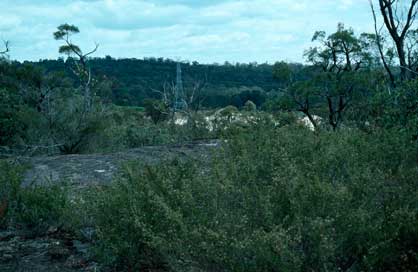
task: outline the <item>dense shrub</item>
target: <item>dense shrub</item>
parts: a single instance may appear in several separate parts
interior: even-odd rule
[[[314,134],[306,129],[290,126],[274,129],[261,125],[231,139],[222,154],[205,163],[172,161],[145,167],[131,162],[117,182],[94,197],[93,209],[99,235],[98,256],[109,265],[119,269],[144,269],[152,267],[182,271],[196,269],[211,271],[415,271],[418,267],[418,188],[418,173],[416,147],[410,138],[391,131],[375,131],[372,135],[353,130],[334,133],[324,132]]]
[[[94,149],[94,143],[98,136],[102,135],[108,123],[107,117],[108,113],[102,104],[98,103],[94,105],[91,111],[87,112],[84,111],[84,98],[80,96],[76,96],[66,101],[61,101],[67,105],[59,105],[60,113],[56,116],[52,125],[51,136],[59,145],[59,150],[64,154],[71,154],[84,153],[87,151]]]
[[[17,225],[23,225],[35,231],[43,231],[52,225],[63,225],[67,220],[69,205],[69,201],[65,187],[54,186],[38,187],[40,186],[22,187],[21,183],[23,170],[25,167],[14,165],[6,161],[0,161],[0,227],[4,227]]]
[[[145,111],[146,115],[151,118],[154,123],[156,124],[163,121],[168,119],[170,110],[168,106],[162,101],[154,99],[148,99],[144,101]]]
[[[7,221],[8,217],[10,213],[10,202],[17,200],[19,196],[21,177],[21,169],[17,167],[13,167],[8,161],[0,160],[0,221],[0,226],[4,226]]]
[[[374,107],[377,124],[383,127],[396,128],[405,133],[407,133],[416,140],[418,139],[418,89],[417,91],[418,84],[418,80],[414,80],[403,83],[395,92],[380,96],[380,103]]]

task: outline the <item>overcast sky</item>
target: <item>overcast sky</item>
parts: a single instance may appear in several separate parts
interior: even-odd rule
[[[295,61],[303,61],[303,51],[311,45],[310,40],[315,30],[335,31],[338,21],[352,27],[358,33],[372,30],[372,19],[367,0],[1,0],[0,19],[0,38],[11,41],[11,58],[21,60],[35,60],[58,57],[59,42],[54,41],[52,34],[60,23],[76,24],[82,32],[73,38],[73,42],[80,45],[82,49],[87,50],[94,47],[94,41],[101,45],[95,56],[103,56],[140,58],[152,56],[203,62],[207,63],[228,61],[233,62],[274,62],[278,60]]]

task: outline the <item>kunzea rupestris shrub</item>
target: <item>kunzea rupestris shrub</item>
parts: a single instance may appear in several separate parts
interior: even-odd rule
[[[210,162],[167,161],[157,165],[145,167],[134,163],[127,165],[123,174],[114,185],[101,191],[94,199],[94,211],[99,236],[98,255],[110,265],[119,269],[136,269],[159,268],[180,271],[198,269],[206,271],[416,271],[418,267],[418,183],[416,147],[409,137],[403,137],[397,131],[383,130],[368,134],[353,130],[347,131],[314,133],[298,126],[288,126],[274,129],[261,125],[245,133],[234,136]]]
[[[0,162],[0,227],[4,227],[18,225],[22,225],[36,231],[43,231],[52,225],[58,226],[67,223],[70,202],[69,201],[65,187],[52,185],[43,187],[39,186],[22,187],[22,182],[24,166],[13,164],[4,160]]]

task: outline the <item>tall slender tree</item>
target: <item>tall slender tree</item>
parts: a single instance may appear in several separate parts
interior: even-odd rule
[[[75,57],[75,68],[73,71],[79,79],[83,87],[84,91],[84,108],[85,112],[89,112],[91,109],[92,99],[91,90],[92,76],[91,69],[89,63],[89,56],[96,52],[99,46],[96,42],[94,49],[86,53],[83,53],[79,46],[78,46],[71,41],[71,36],[80,32],[78,27],[73,25],[63,24],[58,26],[58,30],[53,34],[56,41],[57,40],[64,41],[65,44],[59,47],[59,53],[67,55],[69,57]]]

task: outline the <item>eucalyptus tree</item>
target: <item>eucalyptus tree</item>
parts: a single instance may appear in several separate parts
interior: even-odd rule
[[[276,78],[281,77],[284,82],[288,82],[288,86],[285,87],[287,91],[283,101],[292,107],[306,115],[315,127],[318,125],[315,116],[315,112],[322,112],[325,110],[328,115],[328,123],[334,130],[338,128],[343,121],[344,113],[350,105],[357,97],[362,84],[360,84],[362,71],[371,66],[373,62],[373,58],[370,52],[370,43],[365,42],[366,33],[357,37],[351,28],[345,28],[343,24],[339,24],[336,32],[328,35],[323,31],[316,31],[311,41],[317,44],[304,52],[305,60],[310,64],[296,74],[284,63],[276,64],[275,74]]]
[[[308,62],[321,71],[314,80],[314,84],[318,90],[319,95],[325,99],[328,111],[329,123],[334,130],[340,125],[343,120],[343,114],[355,97],[359,86],[360,70],[370,66],[372,61],[371,55],[366,43],[362,43],[362,38],[365,35],[356,36],[353,30],[345,28],[343,24],[339,24],[336,32],[327,36],[324,31],[317,31],[312,38],[312,42],[317,42],[317,46],[311,48],[304,53]]]
[[[89,112],[91,110],[92,98],[91,92],[92,76],[91,69],[89,63],[89,56],[96,52],[99,46],[96,42],[94,49],[86,53],[83,52],[78,45],[74,44],[71,39],[72,36],[79,33],[80,31],[78,27],[73,25],[63,24],[57,27],[57,31],[53,33],[55,40],[64,41],[64,45],[59,46],[59,53],[64,54],[73,59],[75,65],[75,69],[72,69],[74,73],[78,78],[80,82],[83,87],[84,93],[84,108],[85,112]]]
[[[383,26],[379,28],[377,25],[378,22],[376,12],[372,0],[369,1],[372,12],[375,26],[376,40],[380,53],[383,64],[393,84],[395,82],[393,69],[387,62],[386,58],[391,56],[390,51],[394,52],[399,62],[400,76],[401,81],[416,77],[418,70],[417,45],[417,30],[413,29],[415,20],[418,12],[418,0],[378,0],[378,4],[384,27],[385,27],[393,45],[394,49],[392,51],[390,42],[385,45],[389,47],[389,55],[386,55],[384,51],[385,42],[384,33],[382,33]]]
[[[274,66],[273,75],[280,83],[280,91],[281,95],[279,99],[279,108],[283,110],[295,110],[304,114],[310,121],[314,128],[318,127],[317,119],[315,117],[314,112],[319,104],[316,89],[312,88],[311,79],[313,70],[310,66],[299,70],[292,69],[288,63],[282,61],[276,63]]]

